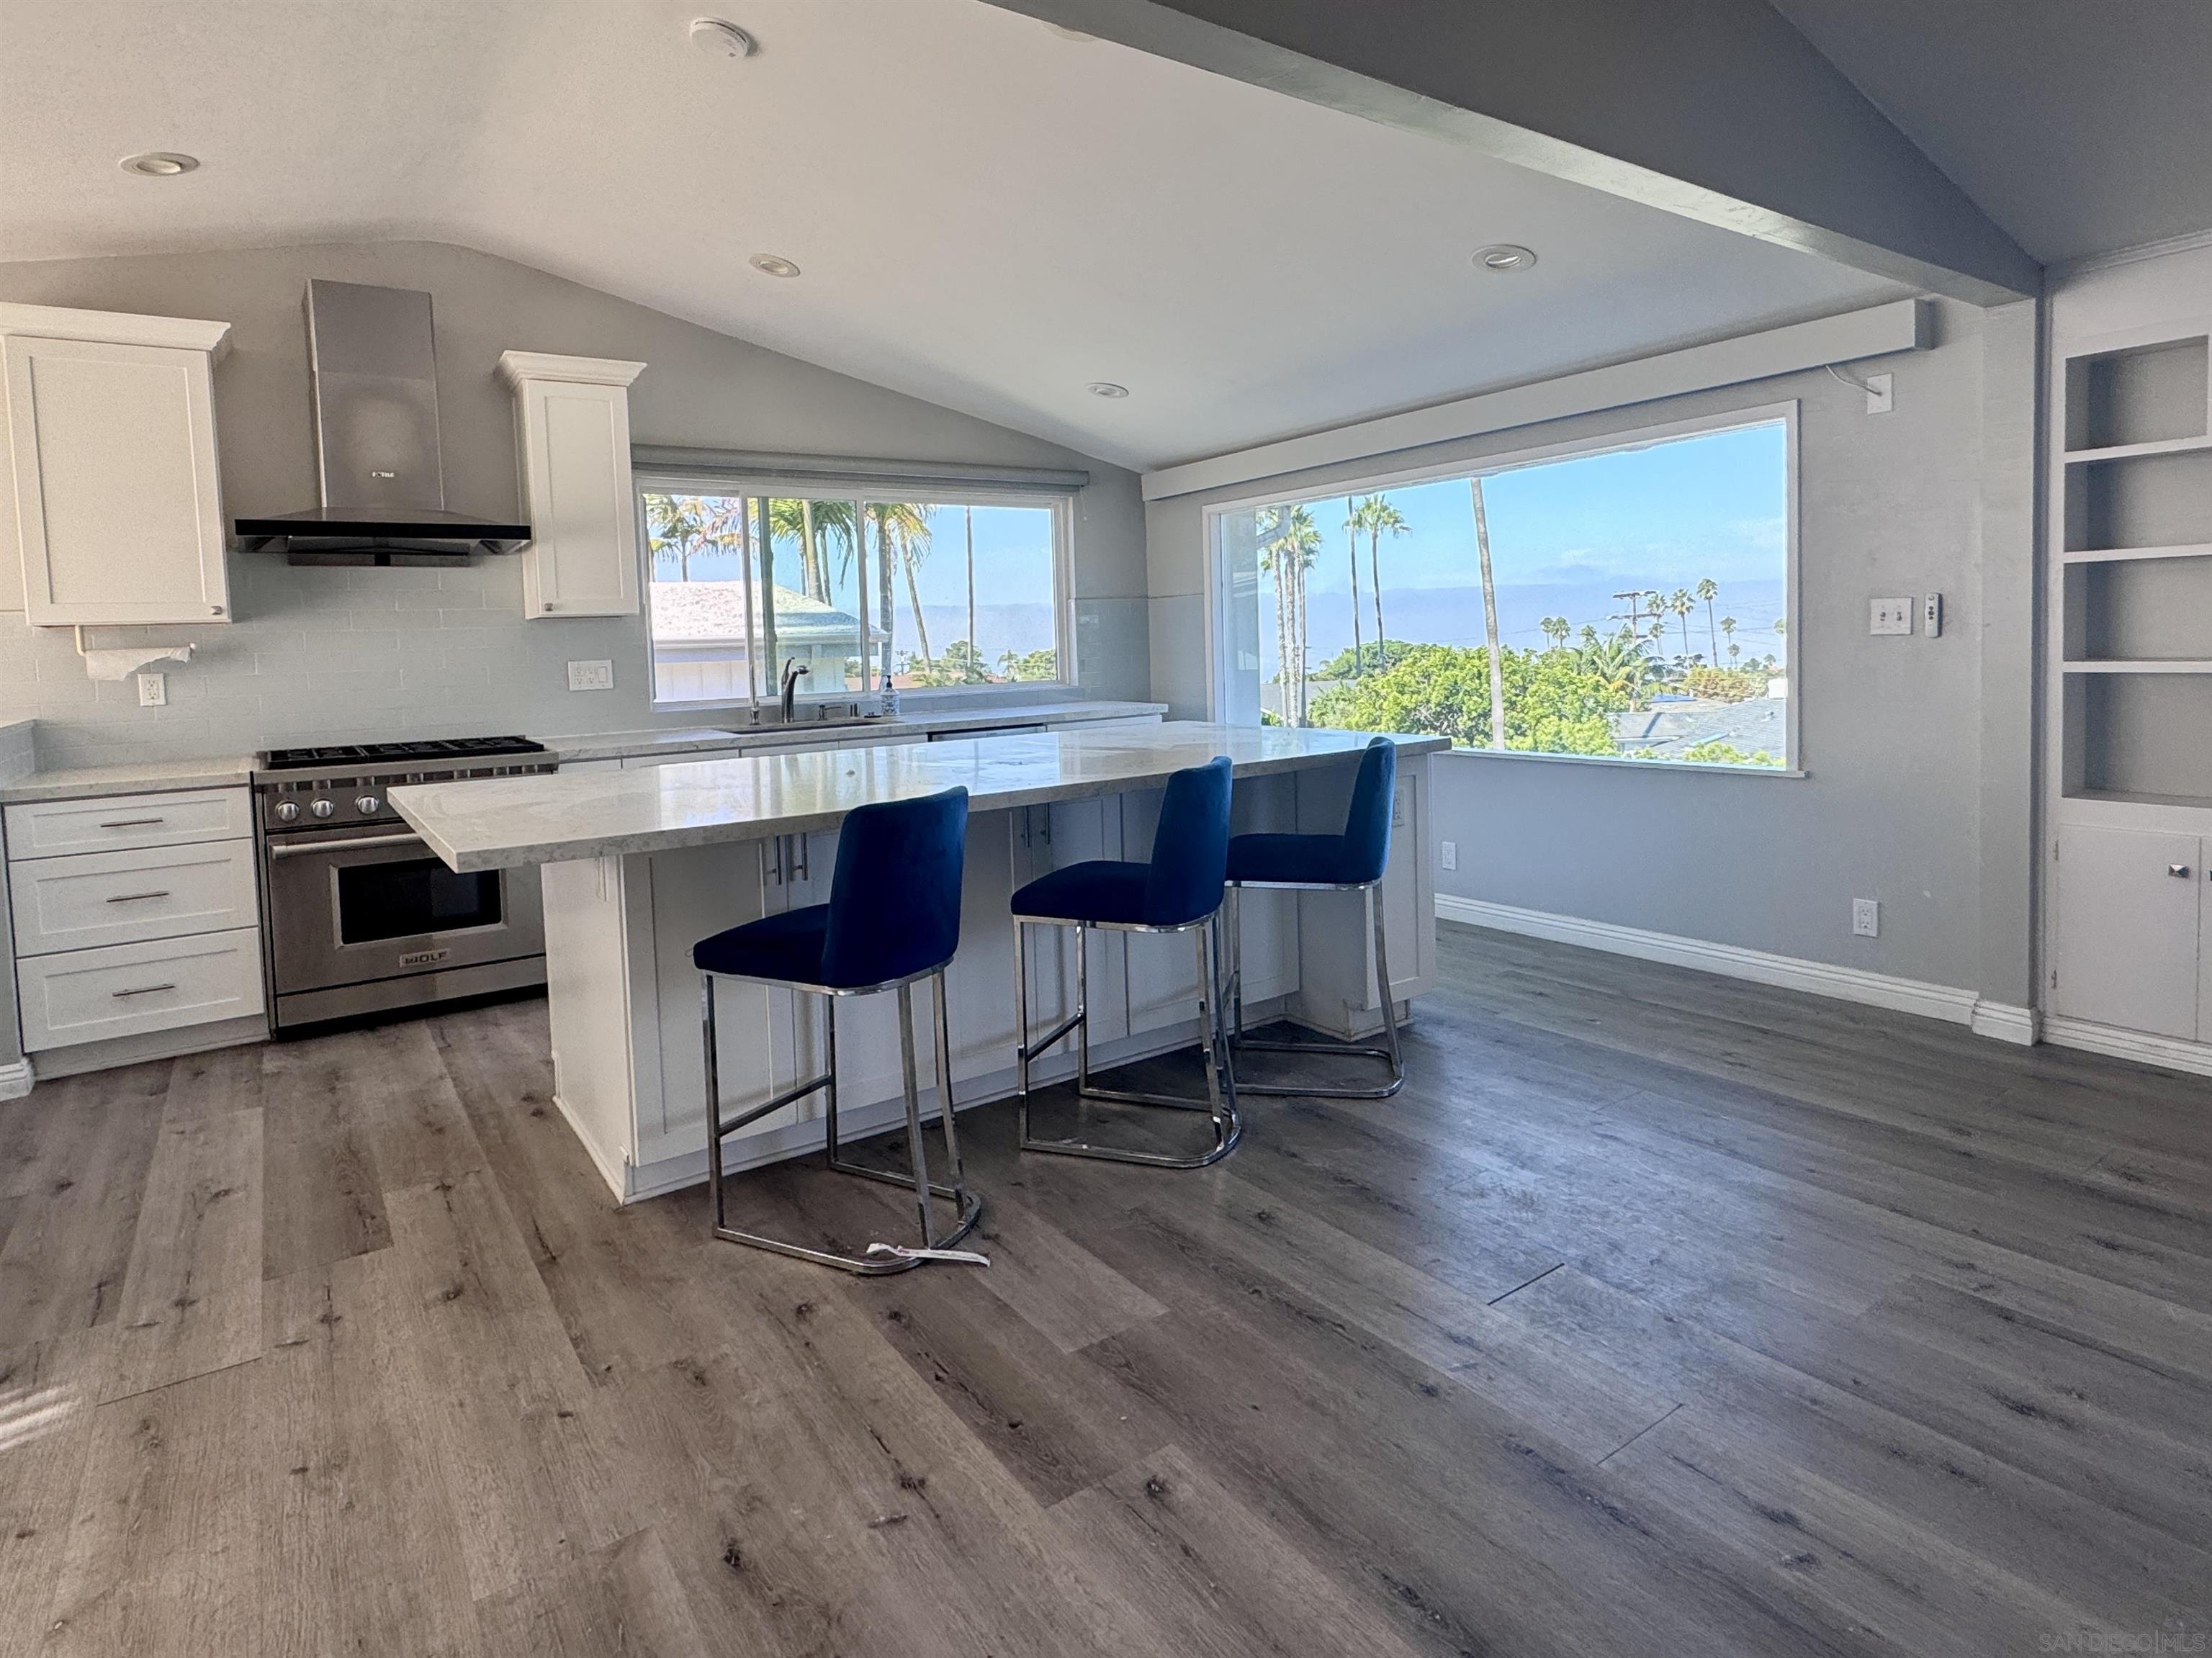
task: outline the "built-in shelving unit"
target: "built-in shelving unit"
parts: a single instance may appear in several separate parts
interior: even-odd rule
[[[2063,357],[2053,571],[2061,798],[2212,806],[2212,326],[2177,328],[2091,343]]]

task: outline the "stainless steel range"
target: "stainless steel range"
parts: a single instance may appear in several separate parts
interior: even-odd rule
[[[540,883],[535,868],[456,875],[430,852],[385,799],[391,786],[551,772],[558,761],[540,744],[518,736],[276,750],[263,756],[252,780],[263,853],[262,878],[273,1025],[280,1035],[312,1024],[543,985],[545,978]]]

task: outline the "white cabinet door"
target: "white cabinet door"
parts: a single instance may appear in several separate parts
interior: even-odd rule
[[[526,617],[629,616],[639,610],[639,553],[626,389],[645,364],[511,352],[502,355],[499,370],[514,388],[521,498],[533,535],[523,558]]]
[[[173,939],[63,952],[25,959],[17,964],[23,1048],[31,1052],[255,1015],[264,1009],[258,930],[246,928]]]
[[[4,344],[14,517],[20,531],[27,620],[35,625],[203,623],[228,620],[225,544],[212,406],[212,359],[209,350],[9,333]]]
[[[254,831],[247,790],[240,787],[11,804],[4,808],[7,855],[10,862],[90,852],[250,838]]]
[[[16,952],[21,957],[258,926],[255,859],[250,839],[173,847],[91,853],[72,856],[12,861],[7,869]]]
[[[2052,987],[2052,1011],[2067,1017],[2187,1040],[2198,1035],[2200,841],[2196,835],[2070,825],[2059,830],[2057,874],[2057,982]]]

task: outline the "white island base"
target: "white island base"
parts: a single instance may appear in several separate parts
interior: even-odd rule
[[[836,817],[792,803],[823,786],[844,788],[843,806],[961,781],[971,788],[960,950],[948,975],[954,1095],[961,1108],[1012,1094],[1016,1078],[1012,891],[1056,866],[1093,858],[1148,858],[1167,771],[1226,751],[1237,765],[1235,829],[1341,832],[1361,738],[1173,724],[1109,732],[1065,732],[665,768],[646,774],[524,779],[395,791],[395,803],[451,864],[542,863],[556,1100],[621,1202],[704,1181],[706,1127],[696,941],[763,914],[827,901],[836,850]],[[1281,1014],[1334,1037],[1367,1035],[1382,1029],[1365,893],[1250,891],[1243,902],[1243,946],[1248,1023]],[[1188,938],[1096,932],[1090,940],[1093,1070],[1196,1042],[1198,965]],[[820,998],[726,981],[717,990],[718,1054],[725,1115],[736,1115],[822,1070],[824,1016]],[[1391,865],[1381,890],[1399,1008],[1431,986],[1435,970],[1434,898],[1428,858],[1428,742],[1401,744]],[[902,1122],[896,996],[844,999],[838,1011],[840,1135],[854,1139]],[[738,1170],[819,1149],[824,1132],[817,1094],[727,1138],[726,1167]],[[1036,927],[1030,935],[1030,1017],[1047,1031],[1073,1006],[1074,954],[1072,932]],[[915,997],[925,1113],[939,1109],[927,986]],[[495,790],[538,821],[508,844],[482,824]],[[1073,1041],[1038,1061],[1041,1081],[1073,1074]],[[577,854],[568,856],[551,823],[566,819]]]

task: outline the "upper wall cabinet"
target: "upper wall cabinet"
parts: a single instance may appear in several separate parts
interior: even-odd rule
[[[0,303],[0,338],[3,338],[9,513],[20,544],[27,620],[36,626],[228,622],[229,610],[212,396],[212,363],[228,343],[228,324]]]
[[[534,537],[524,555],[525,614],[527,617],[634,616],[639,610],[639,551],[631,469],[627,388],[645,367],[645,363],[507,351],[500,359],[500,373],[514,389],[521,496]]]

